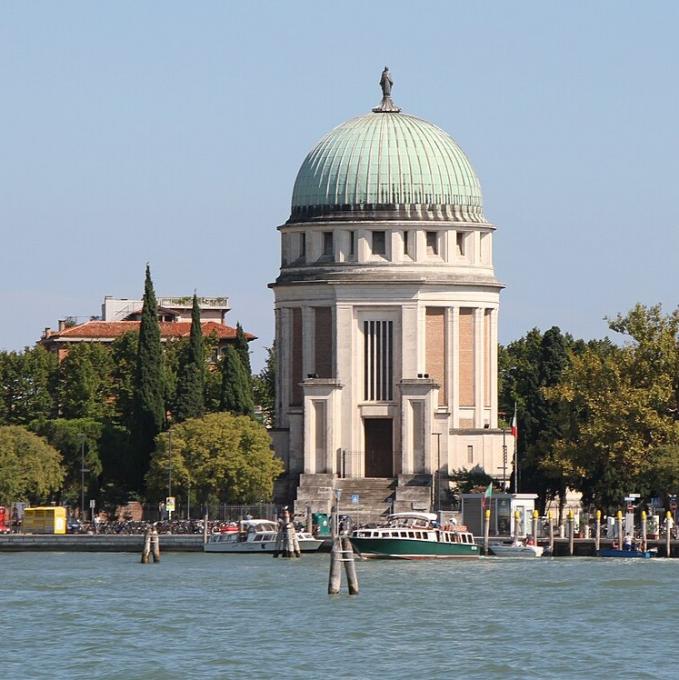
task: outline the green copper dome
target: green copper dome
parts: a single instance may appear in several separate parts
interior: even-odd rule
[[[465,154],[451,137],[438,127],[421,119],[395,111],[380,110],[344,122],[324,136],[307,156],[298,172],[293,191],[291,221],[344,212],[371,214],[387,211],[396,219],[449,219],[478,222],[484,222],[480,184]]]

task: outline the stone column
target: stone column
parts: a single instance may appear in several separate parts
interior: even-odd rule
[[[490,428],[497,428],[498,424],[498,356],[497,352],[498,342],[498,308],[492,308],[490,314],[490,378],[490,399],[491,403],[490,424]]]
[[[302,379],[304,379],[310,374],[315,374],[315,311],[313,307],[305,305],[302,309]]]
[[[459,306],[455,305],[450,309],[451,365],[451,371],[450,380],[451,390],[450,407],[452,416],[451,421],[451,425],[454,429],[459,427]]]

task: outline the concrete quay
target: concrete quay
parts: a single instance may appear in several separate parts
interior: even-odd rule
[[[141,553],[144,546],[144,534],[71,534],[67,535],[23,534],[0,535],[0,552],[44,551],[59,552],[126,552]],[[160,547],[162,552],[203,552],[203,534],[160,534]]]
[[[573,556],[596,556],[595,542],[595,538],[573,538]],[[565,557],[569,556],[569,538],[554,538],[554,556],[561,557]],[[666,541],[664,537],[660,539],[648,539],[647,542],[648,549],[652,549],[657,548],[659,557],[666,557]],[[679,540],[671,540],[670,557],[679,557]],[[600,538],[600,544],[601,548],[609,548],[613,547],[614,540],[609,538]],[[540,538],[537,543],[546,548],[550,545],[548,539]]]

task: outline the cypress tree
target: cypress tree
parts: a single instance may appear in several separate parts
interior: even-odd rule
[[[249,384],[252,384],[252,374],[249,350],[249,345],[240,322],[237,322],[236,333],[236,338],[234,346],[238,353]]]
[[[185,353],[180,368],[177,386],[176,411],[176,417],[179,422],[191,418],[200,417],[204,414],[205,406],[204,392],[205,382],[205,365],[203,339],[200,318],[200,310],[195,292],[193,297],[192,320],[189,345]]]
[[[221,410],[229,411],[237,415],[253,415],[254,407],[251,391],[246,372],[239,353],[232,345],[227,345],[225,351],[222,363],[222,384],[220,406]]]
[[[147,263],[142,313],[139,335],[137,355],[134,418],[134,440],[136,447],[137,463],[136,467],[137,475],[136,484],[139,489],[143,488],[143,480],[149,465],[150,455],[154,448],[154,439],[164,426],[165,410],[163,395],[162,361],[160,333],[160,326],[158,320],[157,304],[150,273],[150,269]]]

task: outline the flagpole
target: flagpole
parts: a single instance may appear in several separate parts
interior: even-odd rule
[[[518,453],[518,434],[517,411],[516,401],[514,411],[512,422],[512,434],[514,438],[514,494],[518,493],[519,486]]]

